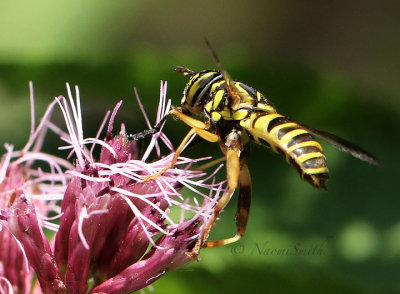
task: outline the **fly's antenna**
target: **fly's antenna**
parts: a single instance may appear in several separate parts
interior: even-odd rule
[[[197,73],[187,68],[180,66],[179,66],[175,68],[175,70],[177,73],[181,73],[185,75],[185,76],[188,75],[192,76],[196,74]]]

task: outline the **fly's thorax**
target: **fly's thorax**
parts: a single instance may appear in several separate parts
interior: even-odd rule
[[[248,118],[253,113],[264,113],[262,114],[276,113],[275,108],[264,99],[261,93],[250,87],[238,82],[234,82],[233,87],[234,87],[233,91],[237,94],[237,98],[233,100],[226,84],[215,83],[212,88],[216,90],[211,93],[209,99],[206,103],[204,109],[205,114],[210,118],[214,124],[223,120],[228,121],[235,121],[238,123],[242,120]]]
[[[213,85],[212,87],[214,90],[210,95],[209,99],[205,102],[204,111],[206,115],[210,118],[213,123],[216,123],[222,120],[231,120],[231,110],[229,104],[229,95],[225,87]]]

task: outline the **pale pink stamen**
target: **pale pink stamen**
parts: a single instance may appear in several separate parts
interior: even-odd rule
[[[169,150],[174,150],[172,144],[166,136],[161,132],[160,133],[153,135],[149,145],[144,154],[141,160],[146,161],[151,152],[154,148],[156,149],[157,157],[160,158],[160,152],[158,142],[159,137]],[[169,99],[165,108],[166,102],[166,96],[167,82],[163,83],[161,80],[160,93],[160,98],[155,125],[157,125],[162,118],[169,112],[171,103]],[[141,106],[140,99],[136,90],[135,94]],[[147,115],[143,111],[146,121],[148,120]],[[164,127],[165,120],[161,126],[161,130]],[[149,128],[151,128],[150,122],[148,122]]]
[[[123,197],[133,212],[134,212],[135,216],[139,222],[148,239],[154,247],[161,249],[163,249],[164,248],[158,246],[153,239],[153,237],[146,227],[143,221],[145,221],[150,225],[155,228],[160,232],[161,232],[166,235],[167,235],[171,234],[160,227],[142,214],[136,207],[128,197]]]
[[[166,107],[166,98],[167,82],[163,83],[161,80],[160,89],[160,95],[156,119],[156,123],[157,125],[160,121],[160,120],[164,118],[164,116],[168,114],[170,110],[171,104],[171,100],[169,99]],[[161,158],[160,148],[158,142],[159,135],[157,134],[154,136],[157,158]],[[172,146],[171,142],[168,140],[166,136],[161,139],[163,140],[165,145],[170,146],[168,145]],[[165,124],[165,120],[160,127],[161,130]],[[167,142],[164,141],[167,140]],[[174,149],[169,149],[172,150]]]
[[[78,160],[79,165],[82,169],[83,168],[85,164],[81,150],[82,148],[82,144],[78,137],[75,123],[70,113],[68,105],[65,98],[61,96],[61,101],[57,101],[64,116],[67,128],[70,135],[72,145]]]
[[[109,111],[107,111],[96,134],[95,139],[100,141],[99,139],[100,135],[104,128],[106,124],[111,112]],[[91,148],[90,150],[90,154],[93,154],[93,151],[97,143],[93,143]]]
[[[146,203],[155,209],[171,224],[175,224],[173,221],[165,211],[161,209],[160,208],[159,206],[151,201],[150,201],[144,197],[143,196],[145,195],[136,194],[126,190],[118,188],[112,188],[111,190],[119,193],[126,196],[135,198],[140,200]]]
[[[30,132],[30,136],[34,136],[33,135],[35,131],[35,109],[34,96],[34,92],[33,85],[32,81],[29,81],[30,101],[31,108],[30,106],[31,114],[31,121]]]
[[[82,229],[84,220],[88,220],[91,216],[100,214],[104,214],[108,213],[108,210],[107,209],[97,210],[92,211],[89,213],[87,213],[87,210],[85,206],[82,209],[82,210],[79,215],[78,222],[78,233],[82,242],[82,243],[85,248],[85,249],[90,250],[90,247],[88,243],[87,242]]]
[[[79,88],[75,85],[75,93],[76,105],[71,91],[69,83],[66,84],[67,88],[68,96],[70,103],[73,115],[73,120],[75,123],[77,134],[78,142],[82,142],[83,140],[83,125],[80,100]]]
[[[2,183],[5,178],[7,170],[9,166],[12,155],[13,150],[14,146],[13,145],[5,144],[5,149],[6,147],[7,152],[1,163],[0,176],[0,183]]]
[[[76,171],[72,171],[70,170],[66,172],[66,173],[76,177],[78,177],[85,180],[93,182],[100,182],[98,183],[105,182],[109,182],[110,180],[111,179],[100,177],[95,177],[86,175]]]
[[[8,291],[6,292],[4,288],[1,284],[0,282],[0,293],[5,293],[12,294],[14,293],[12,285],[9,280],[3,277],[0,277],[0,281],[2,281],[7,284]]]
[[[107,135],[107,139],[111,139],[108,137],[110,137],[112,133],[113,123],[115,119],[117,113],[123,102],[122,100],[118,102],[114,108],[114,109],[111,115],[108,127],[106,137]]]
[[[134,89],[135,96],[137,100],[139,107],[146,122],[148,128],[152,128],[152,127],[146,112],[140,99],[136,88],[135,86]]]
[[[21,152],[24,153],[31,148],[33,143],[37,140],[38,135],[42,130],[47,123],[50,116],[57,102],[57,100],[49,104],[39,124],[39,125],[34,132],[31,132],[27,143]],[[43,142],[39,141],[41,143],[37,146],[35,146],[35,150],[39,148]],[[31,111],[34,116],[34,110],[32,104],[31,107]],[[33,121],[30,123],[34,123],[34,119]],[[34,128],[31,125],[31,129]]]
[[[91,149],[92,151],[95,145],[100,145],[104,147],[110,151],[114,156],[116,156],[116,152],[115,151],[110,145],[103,141],[97,138],[87,138],[82,140],[82,147],[87,144],[92,144],[92,149]],[[68,146],[61,146],[57,149],[62,150],[68,150],[73,149],[71,150],[76,151],[73,145],[66,145]],[[88,154],[85,156],[88,157]],[[72,144],[72,142],[68,142],[70,143]]]

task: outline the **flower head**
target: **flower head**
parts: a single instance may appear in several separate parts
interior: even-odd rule
[[[59,96],[56,100],[64,116],[68,132],[64,132],[50,123],[45,124],[60,135],[67,144],[60,149],[70,150],[69,157],[74,156],[76,165],[63,174],[68,180],[61,206],[61,214],[59,227],[55,235],[54,247],[50,246],[46,239],[34,213],[35,205],[26,196],[26,192],[18,196],[20,200],[14,208],[5,210],[0,217],[8,227],[16,227],[12,234],[25,251],[27,259],[37,274],[43,293],[54,293],[66,291],[70,293],[129,293],[149,285],[169,271],[177,268],[193,260],[186,254],[191,251],[205,224],[213,213],[213,208],[224,187],[225,182],[215,183],[213,177],[214,173],[207,175],[203,172],[189,169],[197,160],[180,157],[176,167],[166,172],[155,181],[145,183],[141,180],[143,175],[161,170],[171,161],[173,153],[161,159],[159,144],[163,143],[172,150],[172,145],[162,132],[153,135],[149,145],[142,158],[138,158],[136,142],[131,140],[132,136],[127,135],[123,124],[118,135],[113,135],[114,118],[122,102],[118,103],[111,115],[107,114],[97,135],[93,138],[85,138],[83,134],[82,119],[78,88],[76,88],[75,101],[68,86],[68,99]],[[165,101],[166,84],[161,83],[160,103],[156,123],[167,113],[170,103]],[[194,197],[185,199],[181,194],[182,187],[187,187],[198,194]],[[154,149],[159,159],[149,163],[147,159]],[[104,140],[99,139],[100,134],[108,119],[108,126]],[[97,160],[94,151],[100,147],[100,155]],[[174,217],[172,211],[180,210],[180,216]]]
[[[155,182],[143,183],[140,177],[144,174],[162,169],[171,159],[171,155],[151,163],[138,159],[136,142],[130,141],[123,127],[118,135],[111,136],[116,111],[122,105],[118,103],[111,116],[105,140],[101,141],[97,139],[85,140],[70,137],[69,141],[79,163],[75,170],[69,172],[73,176],[68,186],[62,205],[63,216],[55,243],[56,260],[62,271],[68,290],[75,293],[84,293],[88,287],[87,282],[90,277],[94,279],[92,292],[117,293],[128,293],[142,288],[150,284],[167,272],[183,265],[192,260],[187,255],[195,243],[201,229],[198,225],[212,213],[213,206],[223,183],[205,183],[211,177],[205,178],[203,172],[188,170],[194,161],[187,158],[180,158],[179,166],[186,165],[184,169],[178,168],[167,172]],[[213,195],[206,194],[202,204],[190,204],[180,195],[180,190],[184,185],[194,189],[196,184],[201,187],[207,188]],[[163,133],[153,136],[149,148],[143,156],[147,157],[153,147],[157,149],[159,137],[168,146],[172,146]],[[84,148],[85,142],[101,145],[100,161],[96,161],[91,152]],[[69,130],[79,129],[76,118],[74,125],[65,100],[60,100],[66,120],[70,122]],[[161,106],[156,124],[169,109],[164,109],[166,85],[161,85]],[[172,206],[180,208],[183,216],[176,221],[171,217],[170,210]],[[185,211],[190,211],[192,215],[191,219],[184,219],[183,215]]]

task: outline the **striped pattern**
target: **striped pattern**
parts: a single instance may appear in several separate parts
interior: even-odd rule
[[[251,136],[255,141],[271,148],[274,152],[283,154],[289,164],[293,165],[304,180],[312,184],[314,187],[326,189],[326,182],[329,176],[325,155],[323,153],[321,145],[314,139],[308,131],[296,123],[285,117],[277,113],[267,114],[263,112],[256,112],[251,114],[248,118],[241,120],[240,124]]]
[[[181,103],[182,105],[186,105],[192,107],[204,104],[207,97],[210,97],[210,92],[216,89],[211,89],[213,85],[222,81],[224,84],[223,76],[219,72],[206,70],[195,74],[196,75],[192,76],[185,88],[183,97]]]
[[[192,75],[185,89],[181,104],[194,114],[205,114],[223,139],[230,130],[225,129],[221,135],[220,127],[227,121],[233,121],[228,125],[239,130],[244,128],[242,142],[252,139],[258,143],[269,147],[275,152],[283,155],[288,163],[294,166],[302,178],[317,188],[326,188],[326,182],[329,176],[325,156],[322,151],[321,145],[313,138],[308,130],[280,114],[276,113],[275,109],[260,92],[251,87],[239,82],[231,82],[235,96],[240,99],[233,99],[229,92],[222,74],[216,71],[206,70]]]

